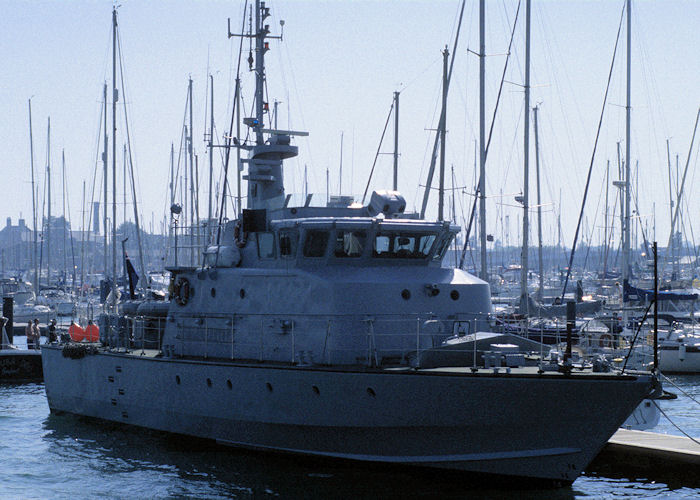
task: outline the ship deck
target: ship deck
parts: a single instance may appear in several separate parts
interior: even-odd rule
[[[477,368],[468,366],[449,366],[425,368],[399,367],[394,366],[375,368],[362,365],[349,366],[343,365],[293,365],[289,363],[263,362],[256,360],[239,359],[201,358],[175,357],[186,362],[224,364],[229,364],[239,366],[249,366],[253,365],[286,369],[298,369],[328,371],[349,371],[358,372],[377,371],[391,373],[419,373],[441,375],[499,376],[504,377],[512,376],[521,377],[580,377],[603,378],[608,379],[613,376],[618,378],[633,377],[644,374],[649,376],[648,372],[627,371],[624,375],[614,372],[605,373],[594,372],[589,368],[585,369],[573,368],[570,373],[548,369],[542,372],[538,366],[534,366]],[[155,349],[132,349],[128,350],[112,348],[102,350],[102,352],[141,358],[172,360],[172,358],[162,358],[162,351]]]

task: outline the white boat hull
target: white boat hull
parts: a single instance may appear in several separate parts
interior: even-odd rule
[[[681,345],[675,346],[664,346],[662,345],[659,350],[659,365],[661,370],[665,373],[700,373],[700,345],[686,346],[684,350]]]

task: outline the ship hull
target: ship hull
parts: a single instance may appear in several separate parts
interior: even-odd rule
[[[42,351],[48,403],[52,412],[65,412],[211,440],[233,446],[351,460],[450,469],[568,483],[573,482],[647,393],[650,377],[627,377],[587,376],[490,374],[448,371],[359,371],[172,359],[99,351],[76,360],[63,356],[61,347],[48,347]]]

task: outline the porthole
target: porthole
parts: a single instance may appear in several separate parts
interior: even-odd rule
[[[176,375],[175,379],[177,384],[180,385],[181,381],[180,377],[178,376],[180,375]]]
[[[227,380],[227,386],[230,391],[232,388],[232,384],[231,380]]]
[[[401,293],[402,298],[405,300],[409,300],[411,296],[411,294],[409,290],[407,289],[403,289]]]
[[[318,395],[320,394],[320,391],[318,387],[314,385],[313,387],[312,385],[312,389],[315,394]]]
[[[210,293],[212,298],[214,298],[216,295],[216,290],[215,288],[211,288]]]
[[[453,290],[450,292],[450,296],[452,300],[458,300],[460,296],[459,292],[457,290]]]
[[[368,387],[367,390],[367,394],[372,397],[376,397],[376,393],[375,392],[372,388]]]
[[[209,378],[207,378],[206,382],[208,387],[212,387],[212,380]]]
[[[268,382],[267,381],[266,386],[269,392],[272,392],[273,390],[273,389],[272,385]]]
[[[241,299],[245,298],[246,293],[244,289],[240,289],[239,294],[239,295]]]

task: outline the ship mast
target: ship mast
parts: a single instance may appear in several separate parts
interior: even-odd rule
[[[264,139],[262,130],[264,125],[264,109],[265,103],[263,99],[263,95],[265,79],[264,53],[268,50],[265,41],[266,36],[269,32],[268,25],[262,26],[261,24],[269,15],[269,8],[265,7],[265,3],[256,0],[255,19],[255,69],[256,81],[255,92],[255,124],[254,128],[257,145],[264,145]]]
[[[240,144],[240,136],[237,141],[237,147],[249,150],[249,158],[242,161],[248,164],[248,174],[242,177],[248,181],[248,191],[247,208],[253,210],[270,210],[282,208],[285,199],[282,164],[282,160],[297,156],[298,148],[289,144],[292,135],[309,135],[305,132],[269,129],[265,127],[264,119],[269,110],[268,103],[264,101],[265,75],[265,67],[264,60],[265,54],[270,48],[266,39],[283,39],[283,35],[274,36],[270,34],[270,26],[263,23],[270,15],[270,9],[260,0],[255,1],[255,25],[252,32],[236,34],[230,32],[230,21],[228,37],[255,38],[255,58],[251,55],[248,60],[255,73],[255,116],[243,118],[243,123],[254,130],[255,145]],[[264,133],[271,135],[266,143]],[[284,21],[280,20],[280,24],[283,30]]]

